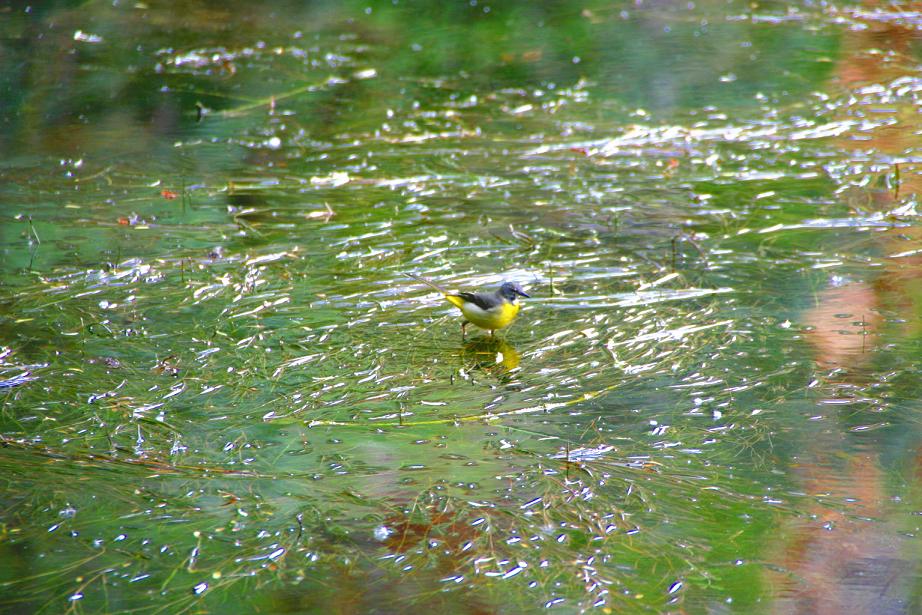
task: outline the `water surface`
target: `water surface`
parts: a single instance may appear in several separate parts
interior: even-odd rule
[[[913,613],[922,607],[919,567],[922,305],[917,197],[920,187],[920,13],[917,6],[751,3],[470,3],[46,3],[2,8],[0,97],[0,439],[0,603],[7,612],[448,612]],[[494,339],[477,332],[462,340],[457,313],[408,271],[457,289],[494,288],[505,278],[520,281],[532,296],[516,323]]]

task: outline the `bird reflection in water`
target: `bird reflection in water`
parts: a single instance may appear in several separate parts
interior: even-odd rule
[[[499,338],[478,337],[464,344],[461,349],[461,357],[466,369],[479,369],[497,376],[508,375],[519,368],[520,355],[512,345],[506,340]]]

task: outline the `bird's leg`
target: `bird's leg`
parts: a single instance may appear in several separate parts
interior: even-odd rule
[[[465,328],[470,323],[467,321],[463,321],[461,325],[462,335],[462,341],[466,340],[466,332]]]
[[[494,336],[494,330],[491,329],[490,332],[490,337],[493,338]]]

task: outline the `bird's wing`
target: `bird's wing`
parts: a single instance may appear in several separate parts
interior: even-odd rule
[[[466,302],[472,303],[485,311],[497,306],[502,302],[492,293],[474,293],[462,292],[455,295]]]

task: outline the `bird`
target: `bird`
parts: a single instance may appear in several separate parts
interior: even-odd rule
[[[520,310],[519,297],[529,297],[518,282],[510,281],[503,282],[497,291],[490,293],[479,293],[463,292],[453,293],[432,281],[412,273],[405,273],[410,277],[419,281],[442,293],[446,300],[456,307],[460,309],[464,317],[461,327],[462,331],[462,340],[466,338],[466,325],[471,324],[490,332],[492,338],[495,331],[506,327],[513,322]]]

